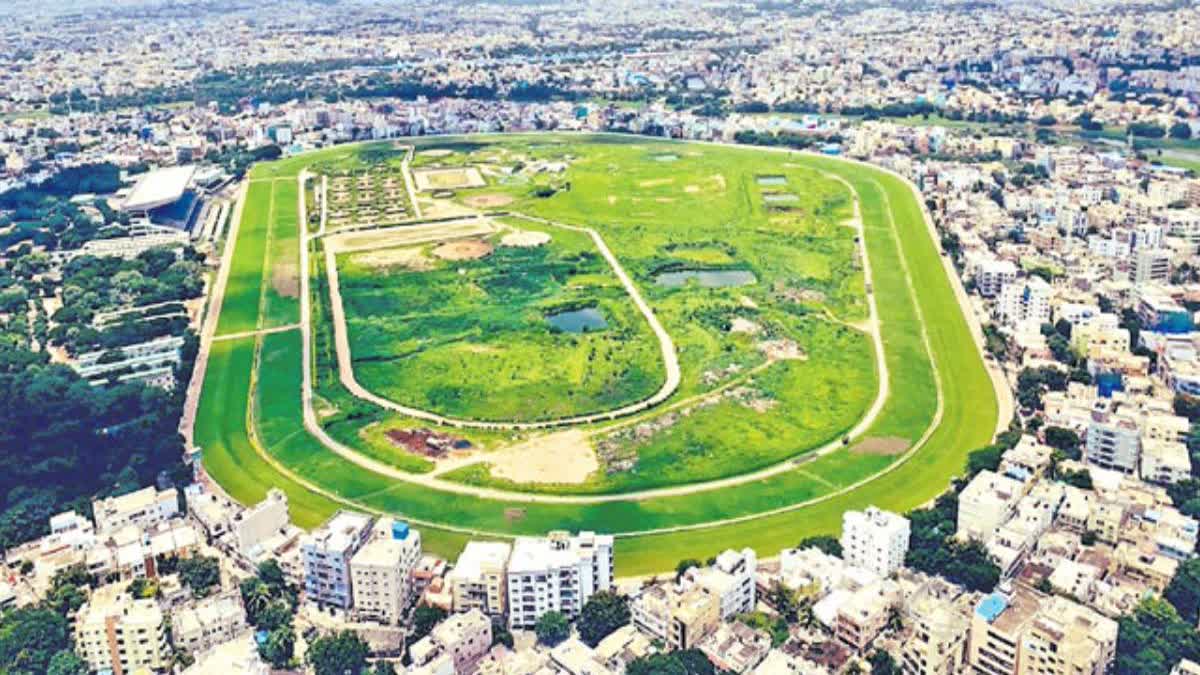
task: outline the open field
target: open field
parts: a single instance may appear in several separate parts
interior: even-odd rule
[[[292,331],[215,343],[196,428],[207,471],[237,499],[253,501],[277,484],[293,497],[293,517],[305,527],[348,503],[413,519],[432,550],[453,554],[468,530],[498,536],[587,528],[618,533],[618,574],[666,571],[681,557],[706,557],[728,546],[753,546],[767,556],[809,534],[836,532],[843,510],[871,504],[904,511],[935,497],[963,467],[967,452],[990,441],[997,419],[994,393],[915,199],[905,184],[883,172],[826,158],[616,137],[585,143],[577,136],[522,137],[501,137],[502,145],[425,139],[425,149],[453,149],[454,154],[416,158],[443,165],[464,159],[463,147],[494,157],[493,163],[524,161],[543,168],[515,182],[512,172],[482,172],[490,182],[478,192],[510,196],[506,209],[598,229],[630,273],[679,347],[684,376],[679,391],[660,409],[614,425],[584,427],[606,469],[632,459],[634,469],[603,472],[575,485],[514,482],[528,478],[508,469],[493,477],[484,463],[468,464],[441,478],[417,478],[429,465],[408,452],[386,449],[386,431],[411,428],[411,423],[358,401],[341,390],[332,371],[321,266],[313,266],[315,386],[331,435],[367,455],[410,471],[414,478],[397,481],[335,455],[306,433],[301,420],[299,332]],[[255,169],[221,321],[224,333],[254,329],[274,279],[265,241],[289,223],[271,216],[272,176],[290,176],[292,211],[297,198],[294,177],[304,165],[293,158]],[[886,439],[887,452],[837,449],[805,462],[806,453],[841,434],[861,418],[879,386],[869,338],[855,326],[869,314],[848,217],[849,191],[827,175],[843,176],[859,199],[888,369],[889,395],[862,439]],[[700,275],[673,286],[656,281],[662,273],[709,271],[749,271],[755,281],[722,285]],[[501,453],[526,439],[511,434],[463,431],[475,446]],[[607,293],[613,287],[601,272],[578,273],[565,292]],[[801,462],[749,482],[737,476],[796,456]],[[310,162],[357,162],[348,146],[308,157]],[[760,342],[790,340],[794,348],[769,352],[803,357],[773,361]],[[799,200],[772,207],[762,197],[785,189]],[[498,246],[488,257],[451,263],[455,267],[490,264],[504,248]],[[757,176],[784,175],[785,185],[760,185]],[[648,498],[622,494],[650,487],[666,491]],[[569,153],[578,159],[559,173],[553,164]],[[618,437],[639,425],[651,425],[636,439]],[[537,186],[557,189],[551,197],[535,196]],[[604,456],[605,440],[625,453]],[[664,429],[653,426],[689,407]]]

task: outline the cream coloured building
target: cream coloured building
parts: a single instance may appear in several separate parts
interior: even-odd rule
[[[229,593],[208,598],[191,607],[183,608],[173,611],[171,617],[172,639],[175,646],[192,654],[203,652],[221,644],[232,640],[247,630],[246,614],[240,598],[237,593]]]
[[[420,560],[422,551],[420,534],[403,523],[387,521],[384,528],[377,528],[376,535],[355,553],[350,564],[355,613],[359,619],[392,625],[400,623],[410,595],[410,575]]]
[[[92,504],[97,533],[120,528],[131,524],[146,528],[166,520],[179,514],[178,497],[177,492],[174,488],[159,492],[153,486],[120,496],[94,500]]]
[[[506,542],[488,542],[472,541],[467,544],[451,571],[446,574],[445,579],[452,598],[453,611],[462,612],[477,609],[491,616],[505,615],[507,598],[506,581],[506,570],[513,546]]]
[[[126,675],[142,668],[161,670],[166,668],[171,658],[171,649],[167,639],[167,625],[164,615],[154,599],[134,599],[125,592],[126,584],[114,584],[97,589],[76,614],[74,633],[77,653],[94,671],[110,671],[115,675]]]

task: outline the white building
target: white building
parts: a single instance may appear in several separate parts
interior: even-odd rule
[[[152,486],[125,495],[94,500],[92,506],[97,531],[103,533],[132,524],[144,529],[180,514],[177,493],[174,488],[159,492]]]
[[[1135,420],[1131,417],[1105,409],[1094,410],[1086,435],[1086,448],[1084,459],[1086,463],[1105,469],[1119,471],[1126,474],[1134,474],[1138,469],[1141,446],[1139,429]]]
[[[198,654],[230,641],[247,630],[246,615],[241,601],[236,592],[208,598],[191,607],[174,610],[171,615],[173,645],[192,654]]]
[[[1001,475],[989,470],[985,470],[978,473],[959,495],[959,503],[956,536],[963,540],[971,539],[986,543],[1003,523],[1014,513],[1017,504],[1023,495],[1024,486],[1021,482],[1007,476]]]
[[[1018,272],[1015,264],[1011,261],[990,258],[979,261],[974,271],[974,278],[976,286],[980,294],[985,297],[995,297],[1000,294],[1004,286],[1016,281]]]
[[[1186,480],[1191,476],[1191,459],[1186,445],[1177,441],[1142,438],[1141,476],[1144,481],[1166,485]]]
[[[414,665],[420,667],[429,665],[440,659],[448,659],[453,665],[452,673],[468,673],[474,663],[490,649],[492,638],[492,624],[490,619],[477,608],[465,613],[454,614],[438,625],[428,635],[412,645],[410,652]]]
[[[345,609],[351,608],[353,600],[350,563],[353,556],[365,542],[371,532],[372,518],[364,514],[348,511],[339,511],[319,529],[301,538],[301,554],[304,573],[304,588],[308,600]]]
[[[1163,248],[1146,248],[1138,251],[1132,258],[1129,273],[1129,280],[1136,285],[1151,283],[1165,283],[1169,281],[1170,275],[1171,250]]]
[[[420,559],[422,551],[420,533],[410,529],[406,523],[388,521],[386,530],[376,529],[377,535],[359,549],[351,561],[351,575],[355,613],[359,619],[392,625],[400,623],[410,594],[410,576]]]
[[[725,622],[738,615],[752,611],[756,604],[756,582],[757,560],[755,552],[750,547],[739,552],[729,549],[719,555],[712,566],[705,568],[692,568],[686,571],[681,580],[685,586],[694,584],[704,587],[720,599],[720,619]]]
[[[285,492],[273,487],[263,501],[248,509],[236,519],[232,528],[239,551],[244,555],[252,558],[263,543],[286,529],[289,523],[288,500]]]
[[[1031,327],[1035,332],[1041,324],[1049,322],[1051,317],[1051,287],[1044,279],[1035,276],[1004,285],[997,304],[997,313],[1000,320],[1007,325],[1015,328],[1023,326]]]
[[[845,563],[872,571],[881,577],[888,576],[903,566],[909,543],[910,523],[905,517],[870,506],[864,511],[848,511],[843,514],[843,527],[841,542]]]
[[[531,628],[543,614],[555,610],[569,617],[577,616],[585,603],[595,592],[611,590],[613,577],[612,537],[586,531],[572,538],[567,532],[556,531],[543,538],[521,537],[515,541],[506,574],[510,625],[515,628]]]

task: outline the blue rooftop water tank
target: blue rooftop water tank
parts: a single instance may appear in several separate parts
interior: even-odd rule
[[[409,532],[409,526],[406,522],[400,521],[394,521],[392,527],[392,531],[393,539],[402,541],[407,539]]]

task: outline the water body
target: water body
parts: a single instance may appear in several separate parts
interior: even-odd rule
[[[600,330],[607,327],[607,322],[599,310],[593,307],[555,313],[545,317],[552,327],[570,333],[585,333]]]
[[[758,185],[763,186],[782,186],[787,184],[787,180],[784,176],[776,175],[771,175],[767,176],[758,176],[756,180]]]
[[[671,288],[681,287],[694,280],[701,288],[718,288],[743,286],[755,284],[757,280],[752,272],[744,270],[682,270],[662,273],[655,276],[655,284]]]

